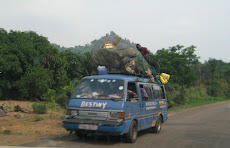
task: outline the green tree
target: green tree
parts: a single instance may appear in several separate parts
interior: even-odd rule
[[[198,77],[195,72],[194,68],[198,63],[198,58],[196,54],[194,53],[195,51],[195,46],[191,46],[186,48],[183,47],[185,46],[178,45],[177,46],[171,47],[168,49],[162,49],[157,51],[155,55],[154,56],[153,54],[151,58],[159,63],[161,68],[161,72],[163,72],[167,73],[171,75],[170,79],[171,83],[176,83],[180,85],[181,89],[179,94],[174,101],[177,103],[181,104],[185,103],[185,94],[184,87],[195,84],[194,82],[196,81]]]
[[[53,71],[51,71],[48,69],[47,69],[40,67],[30,67],[32,68],[28,68],[25,74],[21,78],[15,85],[19,90],[20,94],[21,94],[22,98],[37,98],[41,99],[47,92],[50,87],[54,84],[54,82],[52,78],[53,74]]]
[[[160,64],[161,70],[161,72],[165,72],[171,75],[170,81],[174,82],[172,83],[177,83],[183,86],[186,85],[190,85],[194,83],[197,79],[197,75],[195,73],[192,67],[198,63],[198,58],[196,54],[194,53],[195,51],[195,46],[191,46],[186,48],[183,47],[185,46],[177,45],[177,46],[171,47],[168,49],[162,49],[157,51],[155,55],[152,56],[152,59],[156,61]]]
[[[221,86],[221,82],[225,79],[227,83],[228,76],[226,76],[226,72],[228,71],[228,67],[227,63],[223,62],[222,60],[218,60],[213,58],[210,58],[207,62],[206,60],[202,67],[202,79],[203,83],[207,85],[207,94],[211,95],[212,96],[217,96],[222,95],[224,91],[224,87]]]
[[[228,90],[230,93],[230,63],[228,64],[227,64],[223,67],[224,71],[224,78],[228,84]]]
[[[30,90],[26,91],[21,87],[29,85],[29,84],[22,85],[22,80],[31,75],[37,73],[36,69],[44,69],[49,71],[50,77],[54,83],[53,82],[51,86],[48,79],[46,84],[52,89],[58,90],[62,87],[67,84],[68,79],[65,68],[67,62],[66,59],[62,59],[59,55],[58,50],[52,45],[50,43],[45,37],[41,36],[36,33],[32,31],[23,32],[17,31],[11,31],[8,33],[4,29],[0,29],[0,79],[0,98],[13,98],[15,99],[20,98],[20,94],[22,94],[22,97],[35,97],[39,95],[35,94],[30,94],[31,92]],[[42,82],[46,83],[45,81]],[[33,81],[30,82],[33,83]]]

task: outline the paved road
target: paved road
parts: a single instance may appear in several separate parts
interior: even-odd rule
[[[110,139],[107,137],[97,136],[99,137],[92,136],[81,139],[75,136],[75,135],[49,139],[50,140],[45,139],[35,143],[23,145],[24,146],[49,146],[72,147],[94,147],[127,147],[125,148],[131,147],[135,148],[136,147],[140,148],[149,147],[167,147],[184,147],[188,148],[192,147],[196,148],[200,147],[215,148],[230,148],[230,101],[221,102],[200,107],[189,109],[182,111],[176,112],[169,114],[169,118],[167,122],[163,125],[161,133],[155,134],[148,132],[148,130],[140,132],[137,140],[135,144],[126,143],[124,139],[117,137],[113,137]]]

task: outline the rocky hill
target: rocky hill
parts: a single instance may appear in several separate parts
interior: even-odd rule
[[[60,51],[69,50],[76,53],[80,53],[91,52],[99,48],[101,48],[101,46],[102,46],[104,42],[113,42],[117,40],[119,36],[114,32],[112,30],[111,32],[107,34],[99,39],[96,39],[90,42],[92,43],[88,44],[87,44],[83,46],[78,45],[78,46],[68,48],[55,44],[53,44],[56,48],[60,50]],[[124,48],[128,47],[135,48],[136,43],[130,42],[130,40],[125,38],[120,37],[122,38],[122,39],[118,45],[117,48]]]

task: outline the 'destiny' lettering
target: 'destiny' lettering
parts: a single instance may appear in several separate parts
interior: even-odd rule
[[[108,102],[104,103],[103,104],[103,108],[101,109],[104,109],[106,107],[107,103]]]
[[[96,107],[97,103],[95,101],[93,104],[93,107]]]
[[[85,101],[82,101],[81,105],[79,106],[81,107],[85,107]]]
[[[101,107],[103,103],[98,103],[98,107]]]
[[[80,107],[92,107],[101,108],[102,106],[102,109],[106,109],[105,108],[107,104],[107,102],[100,103],[94,102],[88,102],[82,101]]]

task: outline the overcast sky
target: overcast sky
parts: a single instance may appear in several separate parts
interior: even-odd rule
[[[201,57],[202,62],[211,58],[221,59],[226,62],[230,62],[230,4],[230,0],[0,0],[0,27],[8,30],[18,30],[23,31],[32,30],[43,36],[47,37],[50,42],[58,44],[62,46],[71,47],[77,45],[83,45],[91,42],[92,40],[97,39],[112,31],[124,38],[128,38],[133,42],[139,43],[155,53],[158,49],[165,48],[179,44],[186,46],[194,45],[197,46],[196,50],[196,54]]]

